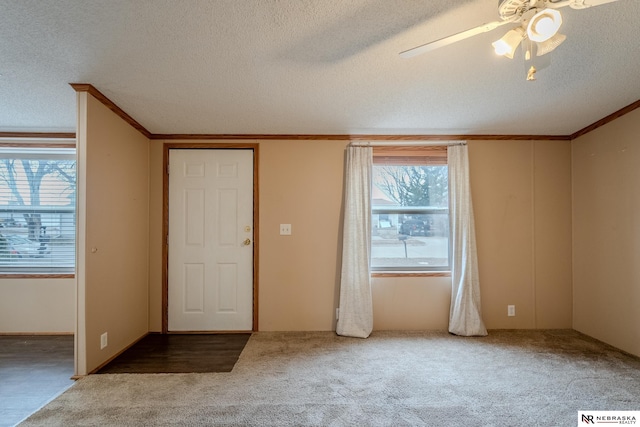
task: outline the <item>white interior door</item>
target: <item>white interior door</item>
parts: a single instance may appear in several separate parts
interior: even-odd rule
[[[171,149],[169,153],[169,225],[168,248],[168,326],[170,331],[240,331],[251,330],[253,326],[253,150],[235,149]]]

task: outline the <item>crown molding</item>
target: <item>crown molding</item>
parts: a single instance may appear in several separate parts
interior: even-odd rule
[[[84,83],[69,83],[76,92],[86,92],[90,94],[126,122],[145,136],[145,137],[150,138],[151,134],[148,130],[108,98],[92,85]]]
[[[422,134],[418,135],[374,134],[151,134],[150,139],[157,140],[273,140],[321,140],[344,141],[441,141],[464,140],[570,140],[570,136],[558,135],[476,135],[472,134],[468,135],[436,135]]]
[[[615,112],[592,124],[576,132],[570,136],[570,139],[573,140],[590,132],[613,121],[622,116],[631,112],[640,107],[640,100],[639,100]]]
[[[640,107],[640,100],[633,103],[570,135],[498,135],[494,134],[444,135],[422,134],[417,135],[359,134],[153,134],[114,103],[91,84],[83,83],[69,83],[76,92],[87,92],[145,136],[152,140],[189,140],[193,141],[202,140],[285,140],[316,141],[320,140],[331,141],[457,141],[500,140],[529,141],[533,140],[572,141],[631,112]],[[0,138],[16,138],[75,139],[75,133],[4,132],[0,132]]]

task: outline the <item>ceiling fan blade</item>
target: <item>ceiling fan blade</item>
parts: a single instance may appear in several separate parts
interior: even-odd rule
[[[570,6],[571,8],[576,9],[583,9],[595,6],[597,6],[617,1],[619,0],[572,0]]]
[[[453,35],[436,40],[401,52],[400,53],[401,58],[409,58],[437,49],[457,42],[485,32],[491,31],[503,25],[513,22],[513,20],[505,20],[503,21],[496,21],[484,24],[474,28],[457,33]]]
[[[585,9],[591,7],[597,6],[618,1],[619,0],[562,0],[557,2],[552,1],[547,3],[548,7],[556,9],[563,7],[568,6],[574,9]]]

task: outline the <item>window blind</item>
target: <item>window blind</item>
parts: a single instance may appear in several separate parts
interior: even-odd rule
[[[402,272],[449,271],[449,224],[447,146],[375,146],[373,150],[371,267],[373,271]]]
[[[373,147],[373,165],[379,165],[402,166],[408,166],[447,165],[447,146],[408,147],[404,146],[381,146],[379,147]]]
[[[26,147],[0,147],[0,274],[27,273],[40,274],[73,273],[75,269],[75,236],[76,172],[75,149],[65,148]]]

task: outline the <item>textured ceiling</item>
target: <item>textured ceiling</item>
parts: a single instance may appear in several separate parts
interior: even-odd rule
[[[496,0],[187,0],[0,0],[0,132],[62,132],[75,130],[75,92],[67,83],[90,83],[152,133],[223,134],[502,134],[569,135],[640,99],[640,0],[624,0],[585,10],[562,9],[566,42],[545,57],[548,66],[539,69],[537,82],[525,82],[525,68],[520,54],[513,61],[495,56],[490,43],[508,31],[508,26],[411,59],[399,58],[400,51],[498,18]]]

